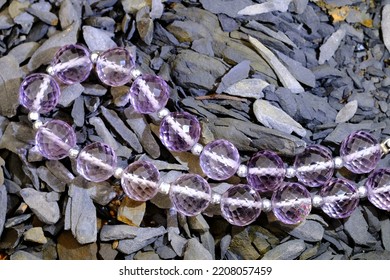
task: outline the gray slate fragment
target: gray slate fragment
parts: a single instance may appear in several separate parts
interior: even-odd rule
[[[368,233],[368,225],[360,209],[356,209],[351,215],[345,223],[344,225],[344,229],[347,234],[352,238],[355,243],[356,244],[366,246],[374,244],[376,242],[373,236]]]
[[[303,240],[291,240],[277,246],[269,251],[263,256],[262,260],[289,260],[296,259],[306,248],[305,244]]]
[[[19,69],[19,63],[13,55],[8,55],[0,58],[0,111],[0,115],[8,117],[14,116],[19,105],[19,101],[18,94],[20,84],[21,76]]]
[[[111,244],[105,243],[100,243],[99,249],[99,253],[100,257],[104,260],[115,260],[116,257],[118,253],[119,252],[113,249]]]
[[[7,194],[6,187],[3,185],[1,185],[0,188],[0,239],[4,228],[7,210]]]
[[[137,29],[141,39],[148,45],[150,45],[151,44],[153,39],[154,25],[153,19],[150,16],[150,10],[149,6],[145,6],[137,12],[136,17],[136,19]]]
[[[184,254],[184,260],[212,260],[213,258],[210,252],[199,242],[197,238],[190,238],[192,239],[188,240]]]
[[[136,237],[136,238],[132,239],[128,239],[120,240],[119,243],[117,250],[118,250],[123,253],[127,254],[131,254],[136,252],[153,243],[160,236],[165,234],[166,232],[165,228],[161,227],[157,228],[152,229],[154,230],[149,230],[142,235]]]
[[[0,8],[2,8],[2,6],[8,1],[6,0],[0,0]]]
[[[4,29],[8,29],[14,26],[13,20],[12,19],[9,14],[7,10],[3,10],[0,14],[0,30]]]
[[[390,4],[386,4],[388,5],[385,5],[382,11],[382,20],[381,24],[383,40],[388,51],[390,52]]]
[[[115,150],[117,150],[119,146],[119,145],[111,133],[106,127],[104,123],[101,118],[97,117],[92,117],[89,119],[89,123],[94,126],[95,129],[97,134],[98,135],[102,138],[103,142],[111,147]]]
[[[116,196],[117,195],[113,188],[109,182],[103,181],[105,182],[94,183],[96,182],[88,182],[87,185],[88,192],[90,196],[94,202],[100,205],[106,205],[113,200]]]
[[[292,226],[282,225],[283,230],[284,230],[290,235],[295,237],[295,238],[310,242],[316,242],[321,241],[324,235],[324,230],[323,226],[319,223],[315,221],[311,220],[306,220],[300,224],[296,226]]]
[[[305,10],[308,4],[309,0],[292,0],[295,6],[295,10],[297,14],[301,14],[304,13]]]
[[[161,0],[152,0],[152,6],[150,14],[151,19],[159,19],[162,15],[163,14],[164,6]]]
[[[83,26],[82,31],[83,29],[83,37],[90,51],[104,51],[111,48],[117,47],[117,45],[111,38],[114,34],[91,26]]]
[[[176,253],[171,247],[167,246],[161,246],[156,249],[156,253],[158,254],[161,259],[172,259],[176,257],[177,255]]]
[[[69,184],[74,178],[74,177],[73,173],[68,170],[60,161],[52,160],[48,161],[46,161],[46,166],[52,174],[56,177],[61,181],[67,184]]]
[[[238,12],[238,15],[255,15],[262,14],[275,11],[286,12],[288,9],[289,5],[292,0],[270,0],[266,2],[259,4],[255,4],[247,7],[243,9]]]
[[[212,256],[213,259],[215,259],[215,241],[213,235],[208,231],[201,234],[200,237],[201,242],[205,248],[209,251]]]
[[[209,11],[213,13],[214,14],[225,14],[233,18],[237,17],[238,16],[238,12],[248,6],[253,4],[254,3],[250,0],[242,0],[238,1],[234,0],[200,0],[201,3],[204,9]]]
[[[203,215],[199,214],[200,215],[192,216],[187,218],[188,223],[191,230],[196,232],[203,233],[209,230],[210,228],[207,222],[204,218]]]
[[[20,64],[26,60],[27,59],[31,57],[38,48],[40,46],[38,43],[34,42],[29,42],[18,45],[10,50],[9,54],[14,56],[18,62]]]
[[[385,250],[383,251],[373,251],[371,252],[358,254],[353,256],[353,259],[366,260],[390,260],[390,251]]]
[[[84,88],[84,92],[83,93],[87,95],[98,96],[104,96],[107,92],[107,88],[99,84],[83,84]]]
[[[320,55],[318,63],[323,64],[331,58],[334,54],[336,52],[345,36],[346,32],[344,29],[340,28],[330,36],[327,40],[320,48]]]
[[[65,107],[71,106],[69,105],[82,94],[84,90],[84,88],[81,84],[77,83],[72,85],[71,85],[61,88],[61,95],[60,95],[58,104]]]
[[[218,17],[223,31],[226,32],[231,32],[237,30],[239,27],[239,23],[238,25],[237,21],[230,17],[224,14],[219,14]]]
[[[61,4],[59,11],[59,19],[61,26],[62,29],[64,29],[71,25],[71,24],[75,22],[79,22],[81,19],[81,4],[76,1],[68,0],[64,0]]]
[[[201,54],[203,54],[212,57],[214,56],[214,52],[212,46],[212,41],[209,39],[203,38],[199,38],[201,39],[194,40],[192,43],[191,48],[195,51]]]
[[[352,5],[354,1],[355,2],[356,2],[358,1],[348,0],[324,0],[325,3],[336,7],[341,7],[347,5]]]
[[[21,250],[19,250],[15,252],[10,256],[11,261],[12,260],[40,260],[42,259],[28,252]]]
[[[358,104],[357,100],[353,100],[349,102],[338,112],[338,113],[336,116],[336,123],[340,123],[349,121],[355,114],[357,110],[358,106]]]
[[[179,257],[182,257],[184,253],[185,247],[188,241],[187,239],[179,235],[178,233],[169,231],[168,236],[168,238],[173,249]]]
[[[227,93],[231,95],[249,98],[253,98],[257,99],[265,97],[264,96],[263,89],[264,89],[270,85],[269,83],[261,79],[255,78],[251,79],[244,79],[228,87],[225,91]]]
[[[4,225],[4,228],[10,228],[20,224],[26,221],[31,218],[32,214],[30,213],[28,214],[24,214],[12,217],[8,219],[7,220]]]
[[[81,127],[84,126],[85,119],[85,115],[84,100],[83,96],[77,97],[74,101],[71,113],[71,115],[73,118],[74,123],[77,127]]]
[[[66,186],[65,182],[62,181],[55,176],[54,176],[52,172],[47,169],[46,167],[42,166],[40,166],[37,170],[38,175],[40,179],[46,183],[50,188],[51,189],[56,192],[60,192],[61,193],[65,191]]]
[[[24,240],[33,242],[41,244],[43,244],[47,243],[47,239],[44,235],[44,233],[42,227],[34,227],[24,232],[23,237],[24,235]]]
[[[386,219],[384,219],[380,222],[381,226],[381,236],[383,247],[386,249],[384,250],[390,251],[390,221],[387,217]]]
[[[58,17],[53,13],[49,11],[43,10],[38,7],[33,7],[33,5],[26,10],[31,14],[35,16],[45,23],[50,25],[55,26],[58,24]]]
[[[134,226],[124,225],[104,225],[101,230],[100,233],[100,239],[103,241],[119,240],[123,239],[127,239],[136,238],[137,236],[141,236],[145,234],[149,234],[155,230],[157,234],[158,233],[165,231],[161,228],[143,228]]]
[[[248,60],[244,60],[239,63],[230,69],[229,72],[222,77],[221,82],[216,90],[216,93],[220,93],[224,92],[227,88],[236,83],[248,77],[250,69],[250,61]]]
[[[296,44],[283,32],[279,30],[280,31],[276,32],[270,28],[256,21],[250,21],[246,26],[262,32],[263,33],[274,39],[278,40],[294,48],[298,48]]]
[[[326,142],[331,142],[336,144],[340,144],[349,134],[358,130],[368,130],[372,129],[372,125],[373,125],[372,121],[365,121],[367,122],[362,122],[358,124],[350,123],[339,123],[336,127],[325,139]]]

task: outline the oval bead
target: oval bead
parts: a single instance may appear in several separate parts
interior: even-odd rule
[[[272,208],[273,212],[278,219],[282,222],[286,224],[296,224],[302,222],[307,217],[311,210],[312,206],[311,200],[311,196],[309,192],[304,186],[299,183],[286,183],[274,192],[271,200],[272,204]]]
[[[325,184],[333,176],[334,170],[334,163],[331,151],[327,148],[323,146],[319,145],[309,145],[304,151],[304,152],[296,156],[294,163],[294,167],[296,171],[296,175],[299,181],[304,184],[310,187],[319,187]]]
[[[40,127],[37,131],[35,138],[36,145],[41,154],[46,158],[52,160],[57,160],[65,158],[68,154],[69,150],[76,145],[76,135],[72,127],[66,123],[62,121],[58,120],[53,120],[46,123]]]
[[[134,200],[139,201],[146,201],[151,199],[157,194],[159,190],[158,183],[160,179],[160,174],[158,170],[152,163],[144,161],[136,161],[128,166],[123,172],[121,178],[121,185],[124,191],[128,197]]]
[[[221,197],[220,206],[222,215],[227,221],[233,225],[240,226],[244,226],[249,224],[253,222],[257,219],[261,212],[262,206],[261,198],[257,191],[248,185],[241,184],[232,187],[225,192]]]
[[[344,162],[344,166],[349,170],[354,173],[361,174],[371,172],[375,168],[381,157],[381,149],[378,143],[370,133],[363,131],[358,131],[351,134],[342,142],[340,150],[340,154]]]
[[[390,211],[390,169],[378,169],[371,174],[368,178],[365,185],[367,188],[367,196],[370,202],[376,207],[383,210]]]
[[[33,112],[43,113],[47,113],[53,110],[57,105],[60,93],[60,89],[58,84],[53,77],[46,74],[40,73],[36,73],[28,76],[23,80],[20,86],[19,91],[20,104],[28,109]]]
[[[114,150],[109,146],[103,143],[95,142],[84,147],[80,152],[77,159],[77,170],[82,176],[88,180],[95,182],[101,182],[106,180],[112,176],[116,167],[117,159]]]
[[[334,178],[327,182],[322,188],[319,195],[323,198],[322,202],[321,209],[329,216],[336,219],[349,217],[358,205],[359,201],[359,196],[356,187],[345,179]]]
[[[169,195],[171,200],[177,211],[178,211],[186,216],[194,216],[199,214],[206,209],[209,204],[211,200],[211,189],[208,183],[201,176],[194,174],[187,174],[182,176],[177,179],[172,183],[169,191]]]

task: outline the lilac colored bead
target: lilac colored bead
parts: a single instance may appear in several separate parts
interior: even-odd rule
[[[284,179],[285,175],[285,170],[283,162],[279,156],[275,153],[270,151],[261,151],[254,154],[248,163],[248,173],[247,177],[248,183],[260,193],[264,192],[273,191],[280,186]]]
[[[206,209],[209,204],[211,200],[211,189],[207,181],[200,176],[195,174],[187,174],[180,177],[174,181],[171,185],[169,193],[170,198],[177,211],[187,216],[194,216],[199,214]]]
[[[22,82],[19,89],[19,93],[20,103],[29,110],[33,112],[43,113],[47,113],[53,110],[57,104],[59,99],[60,91],[59,85],[57,83],[54,78],[46,74],[40,73],[35,73],[37,74],[32,74],[26,77]]]
[[[367,188],[367,196],[370,202],[376,207],[383,210],[390,211],[390,169],[378,169],[371,174],[368,178],[365,185]]]
[[[312,205],[311,200],[311,195],[305,187],[299,183],[293,183],[287,183],[279,188],[273,193],[272,200],[272,207],[273,212],[278,219],[282,222],[286,224],[296,224],[302,222],[307,216],[310,213]]]
[[[329,216],[333,218],[344,218],[349,217],[358,205],[359,201],[359,198],[356,187],[345,179],[341,179],[335,178],[327,182],[322,188],[319,194],[323,199],[323,203],[321,209]]]
[[[144,161],[136,161],[128,166],[123,172],[121,179],[121,185],[123,189],[127,196],[134,200],[139,201],[146,201],[151,199],[157,194],[159,189],[158,182],[160,178],[160,174],[158,170],[152,163]]]
[[[130,100],[135,110],[140,113],[144,114],[148,114],[156,112],[161,109],[166,105],[169,98],[169,87],[167,83],[161,78],[157,76],[153,75],[144,75],[140,76],[133,82],[129,92],[130,94]]]
[[[164,146],[173,151],[187,151],[191,149],[198,141],[200,136],[201,128],[199,122],[196,117],[188,113],[182,112],[175,112],[169,114],[161,121],[160,128],[160,138]]]
[[[64,158],[68,155],[68,151],[76,145],[76,136],[74,131],[72,127],[66,123],[62,121],[58,120],[52,120],[39,127],[35,137],[36,145],[41,154],[46,158],[53,160],[58,160]]]
[[[309,145],[304,151],[304,152],[296,156],[294,164],[294,167],[296,171],[296,175],[299,181],[304,184],[311,187],[319,187],[323,185],[333,176],[334,170],[334,163],[331,151],[327,148],[323,146],[317,145]]]
[[[110,86],[121,86],[129,82],[132,78],[131,70],[135,67],[135,63],[134,59],[126,49],[122,48],[112,48],[100,54],[96,62],[96,69],[99,79],[104,83]]]
[[[204,173],[209,177],[215,180],[224,180],[229,178],[234,175],[238,168],[240,163],[240,157],[237,148],[233,144],[228,141],[224,140],[218,140],[211,142],[205,146],[200,155],[200,165]]]
[[[352,172],[359,174],[367,173],[371,171],[375,168],[381,157],[381,150],[380,146],[370,133],[363,131],[358,131],[351,134],[342,142],[340,150],[340,154],[344,162],[344,166]]]
[[[90,54],[87,49],[80,45],[66,45],[58,50],[51,64],[54,74],[62,83],[67,84],[71,84],[78,83],[82,82],[87,79],[92,69],[93,64],[90,58]]]
[[[86,146],[81,150],[77,159],[77,170],[82,176],[88,180],[95,182],[101,182],[106,180],[112,176],[116,167],[117,159],[114,150],[109,146],[103,143],[96,142]]]
[[[253,188],[248,185],[241,184],[234,186],[229,189],[222,195],[220,204],[222,215],[227,221],[233,225],[239,226],[243,226],[247,225],[251,223],[257,219],[261,212],[262,204],[260,195]]]

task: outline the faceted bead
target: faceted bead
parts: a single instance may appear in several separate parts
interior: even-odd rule
[[[376,166],[380,159],[381,155],[381,150],[380,146],[370,133],[363,131],[358,131],[351,134],[342,142],[340,150],[340,154],[344,162],[344,166],[352,172],[359,174],[367,173],[373,170]]]
[[[294,167],[296,171],[296,175],[299,181],[304,184],[311,187],[319,187],[326,183],[333,175],[334,171],[334,163],[331,152],[328,148],[318,145],[309,145],[304,151],[304,152],[296,156],[294,164]]]
[[[310,213],[312,205],[311,202],[311,196],[308,190],[304,186],[299,183],[287,183],[282,186],[276,190],[273,194],[272,199],[272,206],[273,212],[278,219],[282,222],[286,224],[296,224],[302,222],[307,216]]]
[[[203,210],[207,208],[211,200],[211,189],[207,181],[200,176],[195,174],[187,174],[180,177],[174,181],[171,185],[169,193],[170,198],[177,211],[187,216],[194,216],[200,214]]]
[[[95,182],[101,182],[106,180],[112,176],[114,172],[116,165],[117,161],[115,153],[113,149],[109,146],[103,143],[97,142],[85,146],[81,151],[77,159],[77,170],[82,176],[88,180]]]
[[[157,76],[153,75],[144,75],[140,76],[133,82],[129,92],[130,94],[130,100],[133,106],[136,111],[142,114],[148,114],[156,112],[163,108],[166,105],[169,98],[169,87],[165,81],[161,78]]]
[[[365,185],[367,188],[367,196],[370,202],[376,207],[383,210],[390,211],[390,169],[378,169],[371,174],[368,178]]]
[[[196,117],[188,113],[184,112],[175,112],[168,115],[161,121],[160,128],[160,138],[164,146],[173,151],[186,151],[191,149],[198,141],[200,136],[201,128],[199,122]]]
[[[129,82],[132,78],[131,71],[134,67],[135,63],[134,59],[126,49],[122,48],[114,48],[106,51],[100,54],[96,62],[96,68],[97,74],[100,80],[104,83],[110,86],[121,86]]]
[[[53,160],[58,160],[64,158],[68,155],[69,150],[76,145],[76,136],[74,131],[72,127],[66,123],[62,121],[58,120],[53,120],[46,123],[39,128],[36,134],[35,140],[38,149],[43,156],[48,159]]]
[[[229,178],[234,175],[238,168],[240,164],[240,157],[237,148],[233,144],[228,141],[224,140],[218,140],[211,142],[204,147],[200,156],[200,165],[204,173],[209,177],[215,180],[224,180]]]
[[[248,173],[247,177],[248,183],[260,193],[264,192],[273,191],[278,188],[284,179],[285,175],[285,170],[283,162],[279,156],[275,153],[270,151],[261,151],[254,154],[248,163]]]
[[[92,61],[90,59],[90,54],[88,50],[84,47],[80,45],[66,45],[58,50],[51,64],[54,74],[62,83],[67,84],[71,84],[78,83],[82,82],[87,79],[92,69],[93,65]]]
[[[57,104],[60,93],[60,89],[57,83],[54,78],[46,74],[40,73],[35,73],[37,74],[32,74],[26,77],[22,82],[19,89],[19,93],[20,103],[25,107],[31,111],[41,113],[47,113],[54,109]]]
[[[357,188],[351,183],[344,179],[335,178],[327,182],[322,188],[319,195],[323,198],[323,203],[321,209],[329,216],[333,218],[344,218],[349,217],[358,205],[359,199]]]
[[[241,184],[232,187],[225,192],[221,197],[220,206],[222,215],[227,221],[233,225],[239,226],[243,226],[247,225],[251,223],[257,219],[261,212],[262,206],[261,198],[259,194],[253,188],[248,185]]]
[[[121,179],[121,185],[123,189],[127,196],[134,200],[139,201],[146,201],[152,199],[157,193],[159,189],[158,184],[160,177],[159,171],[152,163],[144,161],[136,161],[128,166],[123,172]]]

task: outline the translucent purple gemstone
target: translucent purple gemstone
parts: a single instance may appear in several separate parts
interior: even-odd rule
[[[299,183],[286,183],[274,192],[272,199],[272,208],[273,212],[278,219],[282,222],[286,224],[296,224],[302,222],[307,216],[310,213],[312,204],[311,201],[311,195],[305,187]]]
[[[101,182],[106,180],[112,176],[116,167],[117,159],[114,150],[109,146],[103,143],[96,142],[86,146],[81,150],[77,159],[77,170],[82,176],[88,180],[95,182]]]
[[[368,178],[365,185],[367,188],[367,196],[370,202],[376,207],[383,210],[390,211],[390,169],[378,169],[371,174]]]
[[[355,186],[346,180],[344,179],[335,178],[327,182],[322,188],[319,195],[323,198],[323,203],[321,207],[324,212],[329,216],[333,218],[344,218],[349,217],[358,205],[359,201],[359,197]]]
[[[340,154],[344,162],[344,166],[352,172],[359,174],[367,173],[373,170],[376,166],[380,159],[381,155],[381,150],[380,146],[370,133],[363,131],[358,131],[351,134],[342,142],[340,150]]]
[[[217,140],[212,142],[211,142],[205,146],[200,155],[200,165],[204,173],[209,177],[215,180],[224,180],[229,178],[234,175],[238,168],[240,163],[240,157],[237,149],[231,142],[224,140]]]
[[[46,123],[39,128],[37,132],[35,137],[36,145],[41,154],[46,158],[52,160],[58,160],[64,158],[68,155],[68,151],[76,145],[76,136],[74,131],[72,127],[66,123],[62,121],[58,120],[53,120]]]
[[[100,54],[96,62],[96,69],[99,79],[104,83],[110,86],[121,86],[129,82],[132,78],[131,71],[134,67],[135,63],[134,59],[126,49],[122,48],[114,48],[106,51]]]
[[[129,92],[130,94],[130,100],[133,106],[137,112],[144,114],[148,114],[156,112],[161,109],[166,105],[169,98],[169,87],[167,83],[161,78],[157,76],[153,75],[144,75],[139,77],[133,82]]]
[[[186,151],[191,149],[198,141],[200,136],[201,128],[199,122],[196,117],[188,113],[182,112],[175,112],[167,115],[162,121],[160,125],[160,138],[164,146],[173,151]]]
[[[158,182],[160,178],[160,175],[158,170],[152,163],[144,161],[136,161],[128,166],[123,172],[121,179],[121,185],[123,189],[127,196],[134,200],[139,201],[146,201],[152,199],[157,193],[159,189],[158,186]]]
[[[177,211],[187,216],[194,216],[200,214],[203,210],[207,208],[211,200],[211,189],[208,183],[201,176],[194,174],[187,174],[180,177],[172,183],[170,188],[169,195],[171,200]]]
[[[251,223],[257,219],[261,212],[262,204],[260,195],[253,188],[248,185],[241,184],[234,186],[229,189],[222,195],[220,204],[222,215],[227,221],[233,225],[239,226],[243,226],[247,225]]]
[[[254,154],[248,163],[248,173],[247,177],[248,183],[260,193],[264,192],[273,191],[280,186],[284,179],[285,175],[285,170],[283,162],[279,156],[275,153],[270,151],[261,151]]]
[[[47,113],[53,110],[57,104],[60,93],[60,89],[57,83],[54,78],[46,74],[40,73],[35,73],[37,74],[32,74],[26,77],[22,82],[19,89],[19,96],[21,105],[33,112],[43,113]]]
[[[317,187],[321,186],[327,182],[333,175],[334,171],[334,163],[331,151],[327,148],[323,146],[317,145],[309,145],[304,151],[304,152],[296,156],[294,164],[294,167],[296,171],[296,175],[299,181],[304,184],[311,187]]]
[[[51,64],[54,74],[62,83],[67,84],[71,84],[78,83],[82,82],[87,79],[92,69],[93,64],[90,58],[90,54],[87,49],[80,45],[66,45],[58,50]]]

